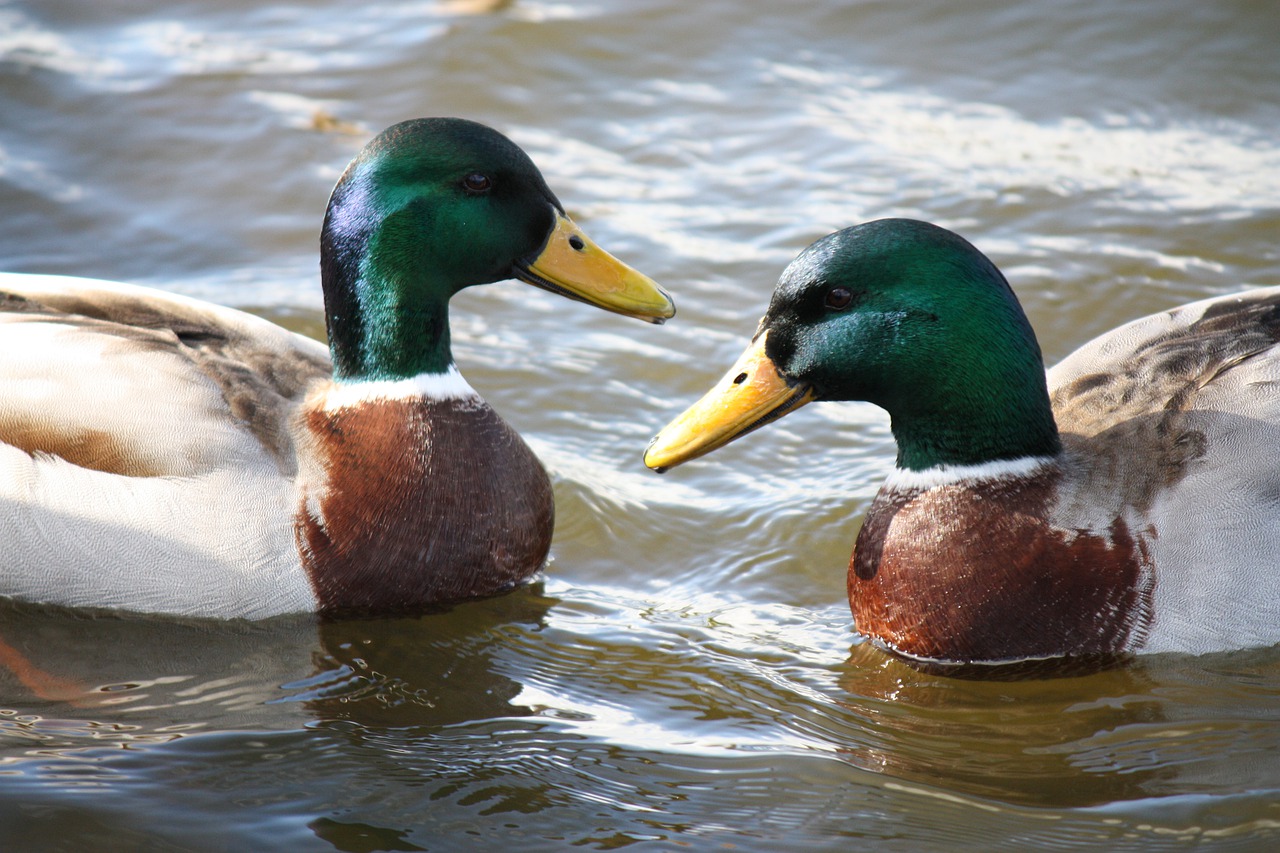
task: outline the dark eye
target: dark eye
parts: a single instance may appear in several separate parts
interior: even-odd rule
[[[832,310],[842,310],[848,307],[852,301],[853,296],[850,290],[844,287],[835,287],[826,293],[824,301],[825,307]]]
[[[462,181],[463,186],[466,191],[477,194],[486,192],[491,186],[491,181],[489,177],[481,173],[470,173]]]

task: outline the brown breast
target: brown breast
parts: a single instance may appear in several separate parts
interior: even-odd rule
[[[338,409],[310,411],[305,417],[329,476],[326,488],[305,496],[297,514],[296,533],[299,550],[323,611],[398,611],[433,603],[498,593],[519,583],[541,568],[549,549],[555,513],[549,477],[528,446],[493,410],[478,399],[459,400],[383,400]]]
[[[848,573],[848,592],[857,630],[911,656],[949,661],[970,662],[1118,653],[1137,647],[1150,624],[1153,576],[1144,546],[1119,519],[1102,532],[1061,530],[1048,522],[1058,475],[1000,480],[973,487],[950,486],[906,492],[882,491],[874,501],[858,537]]]

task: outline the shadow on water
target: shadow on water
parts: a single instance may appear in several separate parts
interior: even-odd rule
[[[1064,832],[1095,838],[1136,803],[1147,821],[1181,830],[1234,819],[1233,803],[1256,816],[1280,780],[1280,729],[1272,697],[1280,682],[1280,657],[1274,650],[1193,658],[1152,656],[1089,675],[987,682],[921,672],[863,642],[824,664],[804,647],[825,648],[842,618],[778,608],[653,609],[578,590],[572,598],[552,597],[536,586],[421,617],[325,621],[302,616],[251,623],[122,617],[10,604],[0,605],[0,821],[6,841],[33,850],[71,836],[158,839],[195,847],[231,838],[251,847],[268,839],[282,849],[407,850],[431,848],[428,839],[469,839],[481,845],[522,833],[604,847],[652,839],[700,844],[731,840],[741,849],[768,849],[768,838],[825,839],[849,833],[892,839],[907,826],[916,837],[976,839],[986,832]]]
[[[306,614],[256,622],[193,620],[95,613],[7,602],[0,604],[0,732],[11,739],[0,760],[12,760],[25,739],[45,745],[95,731],[105,725],[123,739],[157,739],[208,730],[295,727],[304,720],[348,720],[369,726],[440,725],[521,713],[510,702],[522,688],[496,668],[492,651],[512,624],[536,628],[554,602],[535,587],[502,597],[467,603],[443,612],[414,617],[322,620]],[[111,739],[105,731],[89,737]]]
[[[0,602],[0,775],[9,779],[0,802],[0,839],[28,850],[67,842],[71,814],[78,826],[70,835],[156,838],[155,822],[190,795],[205,809],[199,795],[237,784],[251,802],[269,790],[318,805],[305,822],[317,838],[338,849],[417,849],[397,833],[366,822],[310,817],[345,799],[343,773],[324,778],[310,764],[338,753],[354,755],[353,767],[368,762],[390,777],[416,773],[402,758],[452,726],[527,716],[530,710],[512,702],[522,688],[500,656],[507,632],[536,632],[554,602],[537,586],[420,617],[320,620],[308,615],[252,622],[173,619],[88,612]],[[158,780],[173,788],[135,800],[132,812],[113,810],[100,797],[107,792],[139,794]],[[250,822],[232,831],[215,819],[205,828],[210,838],[229,833],[258,838]],[[200,839],[199,819],[173,832],[172,839]]]
[[[983,680],[923,672],[865,643],[854,646],[837,679],[848,695],[838,701],[862,731],[861,743],[840,750],[853,765],[898,779],[1000,802],[1059,809],[1093,807],[1181,794],[1226,795],[1243,790],[1273,790],[1280,775],[1280,715],[1271,699],[1280,680],[1280,655],[1273,649],[1200,656],[1158,655],[1140,657],[1091,672],[1069,671],[1019,679]]]
[[[524,716],[529,710],[512,703],[523,686],[508,674],[496,654],[507,631],[517,625],[521,631],[538,630],[554,601],[535,588],[419,617],[348,619],[321,622],[318,626],[320,651],[314,656],[315,675],[282,686],[293,693],[290,701],[302,701],[316,719],[352,721],[366,727],[436,727],[503,716]]]

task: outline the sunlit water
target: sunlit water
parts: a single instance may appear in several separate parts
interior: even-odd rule
[[[423,618],[318,624],[306,616],[251,625],[116,618],[13,605],[0,608],[0,836],[4,849],[294,850],[829,849],[1274,849],[1280,838],[1280,653],[1264,650],[1206,657],[1150,656],[1108,673],[1044,680],[980,683],[922,674],[857,641],[844,599],[844,569],[858,524],[894,452],[884,416],[867,405],[817,405],[707,459],[658,478],[639,463],[647,437],[720,375],[743,346],[783,265],[812,239],[854,222],[889,215],[922,217],[959,230],[997,260],[1021,295],[1050,362],[1119,322],[1199,297],[1280,281],[1280,14],[1272,2],[774,3],[760,1],[309,3],[0,0],[0,268],[131,280],[256,310],[301,331],[322,334],[315,239],[329,190],[346,162],[377,129],[413,115],[465,115],[500,127],[530,152],[562,200],[600,243],[661,281],[676,295],[680,316],[661,329],[622,319],[514,283],[475,289],[454,300],[454,350],[466,377],[527,437],[554,477],[559,512],[552,562],[541,585]]]

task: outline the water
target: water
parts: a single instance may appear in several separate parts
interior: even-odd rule
[[[856,641],[844,597],[843,573],[859,520],[893,456],[885,416],[865,405],[819,405],[661,479],[639,464],[647,437],[718,377],[742,348],[783,265],[813,238],[855,222],[887,215],[922,217],[959,230],[997,260],[1021,295],[1050,362],[1121,321],[1204,296],[1280,281],[1280,62],[1272,2],[770,3],[763,0],[317,3],[0,1],[0,268],[133,280],[254,310],[304,332],[322,334],[315,239],[328,193],[345,163],[376,130],[412,115],[462,114],[500,127],[529,151],[572,214],[604,246],[669,286],[681,313],[664,328],[646,327],[512,283],[474,289],[454,300],[454,349],[465,375],[528,439],[554,476],[559,515],[551,565],[540,585],[421,618],[318,624],[307,616],[252,624],[124,618],[11,605],[0,608],[0,832],[6,849],[290,850],[685,849],[1274,849],[1280,839],[1280,652],[1145,657],[1119,670],[1052,680],[973,682],[921,674]]]

